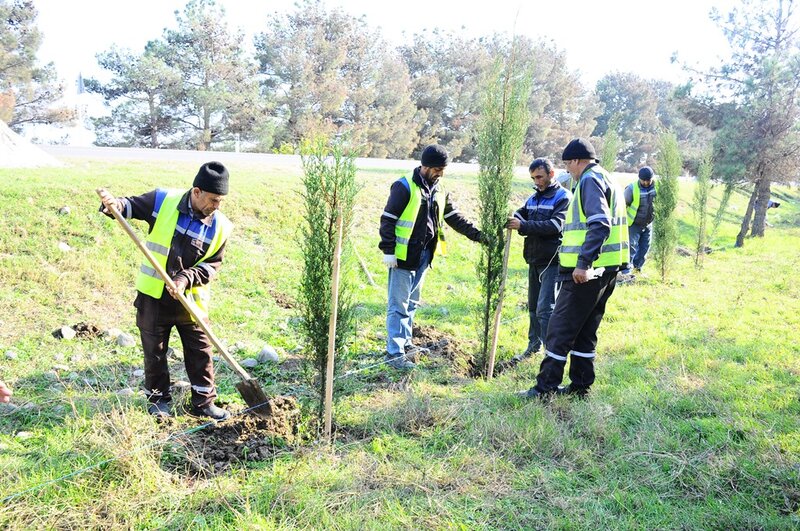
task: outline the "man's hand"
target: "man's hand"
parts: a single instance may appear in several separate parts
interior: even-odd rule
[[[512,217],[510,217],[505,225],[505,228],[509,229],[518,230],[521,226],[521,222],[518,218]]]
[[[576,284],[580,284],[588,282],[590,280],[586,269],[576,268],[573,270],[572,277]]]
[[[113,207],[117,212],[121,212],[121,205],[119,201],[111,195],[108,191],[104,189],[100,189],[100,195],[104,208],[102,212],[106,214],[110,214],[111,212],[110,208]]]
[[[393,255],[384,254],[383,258],[383,262],[387,267],[391,269],[396,268],[398,264],[396,256],[392,254]]]
[[[174,299],[179,300],[179,294],[183,295],[186,290],[188,285],[188,281],[183,276],[177,276],[173,281],[177,289],[173,290],[167,285],[167,290]]]
[[[13,394],[12,390],[2,381],[0,381],[0,403],[10,403],[10,398]]]

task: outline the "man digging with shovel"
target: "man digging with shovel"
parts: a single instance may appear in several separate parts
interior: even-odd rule
[[[150,403],[147,412],[158,417],[170,417],[170,379],[167,361],[168,342],[172,328],[177,328],[183,346],[186,371],[191,385],[192,414],[220,421],[227,419],[231,413],[213,404],[216,397],[211,343],[208,336],[178,300],[178,293],[185,293],[198,309],[198,314],[206,320],[209,295],[208,284],[216,276],[222,263],[226,242],[232,228],[231,222],[218,210],[228,191],[228,171],[220,162],[208,162],[201,166],[189,191],[157,189],[135,197],[115,198],[106,190],[97,190],[103,202],[102,212],[112,218],[109,209],[113,207],[126,218],[146,221],[149,226],[146,246],[162,265],[177,288],[174,292],[161,278],[147,260],[143,261],[136,280],[137,296],[133,304],[137,309],[136,323],[139,329],[144,352],[145,390]]]

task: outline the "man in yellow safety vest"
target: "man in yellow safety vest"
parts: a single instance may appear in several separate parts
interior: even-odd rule
[[[133,305],[137,308],[136,322],[139,329],[144,353],[145,390],[150,403],[147,412],[158,417],[170,417],[170,378],[167,361],[168,344],[172,327],[178,328],[184,352],[184,362],[191,387],[193,415],[225,421],[230,415],[228,411],[215,405],[216,393],[211,343],[208,337],[178,300],[178,293],[184,293],[196,306],[200,315],[207,315],[209,296],[208,284],[217,274],[222,264],[227,239],[233,226],[219,209],[228,190],[229,173],[220,162],[208,162],[201,166],[189,191],[157,189],[139,196],[116,198],[106,191],[102,192],[103,212],[110,216],[108,207],[113,206],[126,218],[146,221],[149,227],[146,246],[174,281],[178,292],[172,292],[147,260],[143,259],[136,281],[137,295]]]
[[[386,362],[395,369],[410,369],[416,367],[413,361],[420,349],[412,344],[413,319],[421,297],[421,290],[424,276],[435,254],[445,254],[444,222],[473,241],[481,241],[481,232],[461,214],[451,201],[449,195],[440,190],[439,182],[448,163],[448,154],[444,147],[434,144],[426,147],[421,154],[421,165],[414,170],[411,177],[402,177],[392,184],[389,197],[380,222],[380,248],[383,253],[383,262],[389,269],[388,284],[387,335]]]
[[[566,147],[561,158],[576,183],[573,193],[573,199],[567,210],[562,243],[559,254],[559,275],[556,280],[561,283],[554,310],[549,322],[545,343],[545,357],[541,363],[536,385],[519,395],[529,398],[544,398],[556,393],[585,396],[595,379],[594,362],[598,328],[604,314],[607,302],[614,290],[618,270],[629,262],[628,229],[625,204],[621,191],[603,168],[598,165],[594,148],[588,140],[576,137]],[[571,382],[567,387],[560,386],[568,355],[570,359],[569,375]]]

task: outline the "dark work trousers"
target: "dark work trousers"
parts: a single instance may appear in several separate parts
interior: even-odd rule
[[[150,402],[171,400],[170,379],[167,360],[167,353],[170,335],[173,326],[177,328],[183,346],[185,367],[191,386],[192,402],[193,406],[202,407],[212,404],[216,396],[211,343],[206,335],[177,300],[172,299],[166,292],[160,301],[140,293],[136,299],[137,315],[136,320],[140,333],[144,354],[145,380],[145,389]]]
[[[555,305],[555,280],[557,276],[559,267],[557,263],[540,265],[529,264],[528,285],[529,329],[527,351],[532,354],[538,352],[541,346],[545,341],[545,335],[548,328],[548,324]]]
[[[537,380],[536,389],[543,393],[551,392],[561,383],[568,355],[571,354],[569,376],[574,389],[588,389],[595,381],[594,362],[597,339],[597,332],[606,308],[606,303],[615,289],[617,270],[605,272],[601,277],[582,284],[577,284],[570,280],[562,282],[556,301],[556,306],[550,319],[546,339],[546,354],[541,364]]]

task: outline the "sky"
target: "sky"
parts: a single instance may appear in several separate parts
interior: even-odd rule
[[[703,67],[715,64],[727,54],[727,43],[708,15],[713,5],[726,12],[736,0],[572,0],[568,2],[532,0],[491,0],[485,4],[463,0],[400,0],[392,2],[376,0],[326,0],[325,5],[330,8],[338,7],[355,16],[365,15],[368,27],[380,29],[386,39],[395,44],[407,42],[413,34],[426,32],[435,27],[472,36],[486,35],[495,32],[547,39],[566,52],[569,68],[580,71],[585,87],[590,88],[605,74],[613,72],[634,72],[644,78],[656,78],[678,83],[687,77],[678,65],[671,64],[670,57],[677,51],[680,60]],[[85,77],[104,77],[94,57],[114,45],[140,53],[148,40],[159,38],[166,27],[175,27],[175,11],[183,9],[186,0],[140,0],[134,1],[98,0],[33,0],[39,12],[38,26],[44,37],[38,56],[41,63],[53,62],[68,88],[74,89],[79,72]],[[248,43],[252,36],[266,28],[266,21],[275,14],[293,10],[294,0],[216,0],[225,9],[229,25],[244,30]]]

